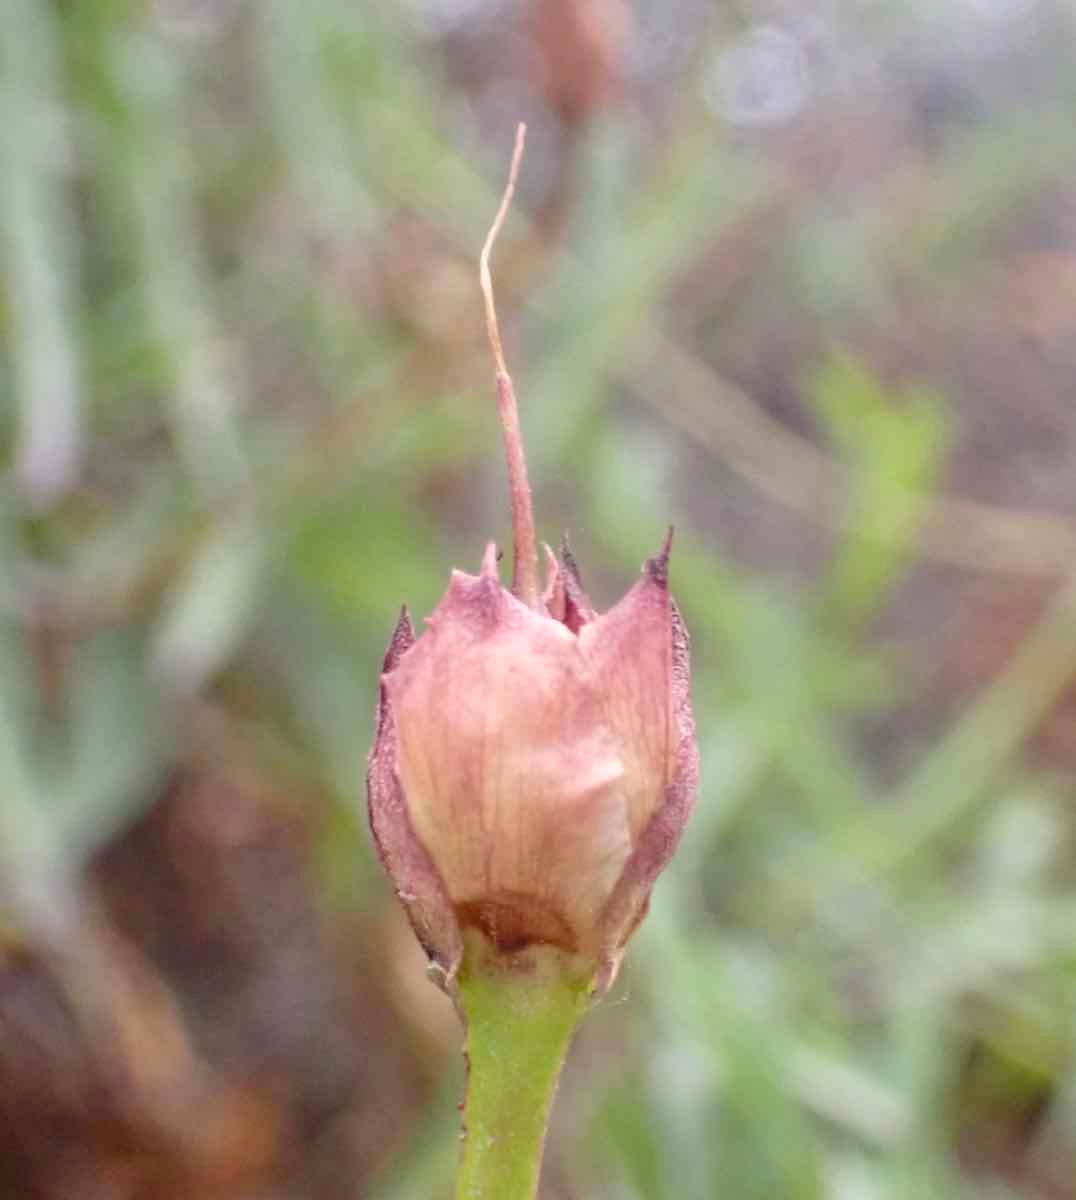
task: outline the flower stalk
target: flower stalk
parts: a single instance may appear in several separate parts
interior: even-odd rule
[[[459,1004],[467,1024],[466,1054],[468,1069],[463,1141],[455,1200],[532,1200],[536,1192],[547,1125],[560,1072],[572,1037],[587,1006],[592,986],[592,971],[584,964],[570,962],[557,948],[533,945],[505,964],[481,934],[468,933],[458,982]]]

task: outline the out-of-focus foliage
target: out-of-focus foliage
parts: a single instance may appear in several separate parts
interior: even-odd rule
[[[569,529],[593,595],[612,599],[675,523],[674,586],[693,634],[703,783],[697,815],[632,949],[617,993],[584,1027],[562,1089],[543,1186],[548,1199],[1076,1197],[1076,740],[1076,583],[1076,207],[1072,9],[1060,0],[729,5],[702,0],[2,0],[0,7],[0,865],[0,1192],[50,1197],[448,1197],[456,1145],[457,1027],[401,924],[364,832],[362,775],[383,646],[400,603],[429,612],[454,565],[474,570],[487,537],[507,538],[507,507],[475,267],[519,118],[531,126],[520,196],[494,263],[544,535]]]

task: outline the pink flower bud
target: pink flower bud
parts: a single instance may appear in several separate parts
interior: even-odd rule
[[[405,612],[386,655],[375,741],[368,774],[371,825],[382,860],[430,958],[450,983],[460,960],[463,927],[476,927],[504,953],[541,942],[594,961],[602,991],[614,977],[624,943],[646,911],[650,888],[671,856],[692,807],[697,776],[697,753],[690,709],[687,635],[667,587],[668,547],[646,564],[640,581],[606,614],[594,615],[567,550],[559,567],[553,557],[544,600],[536,612],[500,584],[492,544],[477,577],[454,571],[448,590],[417,641]]]
[[[675,849],[694,802],[699,763],[691,714],[688,636],[666,585],[670,538],[626,596],[606,614],[595,615],[566,546],[559,564],[547,547],[547,585],[540,596],[534,525],[514,392],[504,364],[489,278],[488,255],[511,198],[524,140],[520,126],[508,187],[481,256],[481,273],[510,481],[515,549],[512,591],[499,582],[496,547],[490,544],[477,577],[454,571],[447,591],[418,640],[404,609],[386,655],[367,779],[371,827],[382,862],[441,983],[452,991],[467,929],[476,929],[504,956],[535,945],[550,945],[592,964],[599,994],[613,982],[624,945],[646,911],[652,886]]]

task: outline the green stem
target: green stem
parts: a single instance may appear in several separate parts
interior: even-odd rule
[[[464,1114],[464,1139],[455,1200],[533,1200],[536,1192],[549,1113],[568,1046],[586,1008],[594,971],[581,969],[578,962],[549,947],[533,947],[512,955],[497,955],[479,935],[468,935],[466,953],[458,980],[460,1003],[467,1025],[468,1080]]]

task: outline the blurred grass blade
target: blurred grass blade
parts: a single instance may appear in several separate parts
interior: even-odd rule
[[[811,390],[814,405],[848,467],[847,494],[838,500],[844,510],[836,524],[845,529],[825,583],[824,606],[838,626],[845,628],[870,618],[913,558],[919,533],[929,509],[945,445],[941,400],[924,392],[908,392],[890,399],[863,365],[846,356],[835,356],[814,377]]]
[[[72,694],[67,711],[71,725],[70,752],[60,789],[62,808],[58,814],[68,855],[80,865],[158,795],[153,786],[168,748],[159,698],[146,675],[142,641],[126,633],[100,634],[78,652],[70,665]]]
[[[260,583],[267,559],[268,541],[253,516],[245,515],[232,519],[209,533],[168,596],[152,638],[150,658],[154,673],[178,692],[195,692],[211,679],[212,675],[226,664],[243,637],[261,597]]]
[[[85,447],[83,383],[77,329],[75,217],[64,191],[75,161],[67,137],[69,115],[62,106],[52,6],[36,0],[4,0],[0,5],[0,210],[4,232],[5,289],[10,323],[6,338],[13,363],[18,403],[18,437],[15,452],[15,478],[33,506],[45,506],[76,483]]]
[[[936,840],[956,830],[1058,700],[1076,675],[1076,579],[1075,575],[1062,586],[1049,610],[988,690],[926,756],[881,812],[872,812],[850,827],[840,839],[840,849],[870,873],[891,871],[916,859]]]
[[[191,91],[183,68],[151,39],[142,37],[116,45],[111,65],[117,90],[125,102],[125,137],[121,162],[142,265],[142,285],[168,366],[170,413],[177,448],[188,473],[209,496],[226,494],[246,480],[248,474],[239,421],[244,384],[242,365],[221,327],[197,229],[194,184],[198,177],[193,149],[184,131]]]
[[[369,234],[376,215],[354,167],[354,145],[333,94],[330,56],[341,53],[339,30],[332,27],[345,19],[333,4],[325,4],[317,0],[299,7],[287,0],[268,0],[257,17],[263,36],[263,78],[272,107],[276,135],[286,156],[296,194],[313,225],[331,236]]]
[[[25,643],[19,633],[5,622],[0,625],[0,910],[6,908],[27,934],[43,934],[47,937],[69,919],[72,888],[70,864],[65,854],[58,816],[34,753],[28,709],[28,699],[36,693]]]

